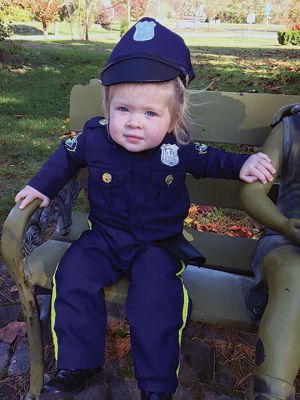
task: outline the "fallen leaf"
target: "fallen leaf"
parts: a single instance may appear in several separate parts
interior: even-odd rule
[[[61,140],[72,137],[76,136],[78,133],[75,131],[66,131],[63,135],[58,138]]]
[[[194,228],[195,230],[199,231],[203,231],[203,227],[202,224],[198,223],[195,223]]]
[[[245,227],[243,227],[238,231],[238,235],[242,237],[246,237],[251,238],[252,236],[251,232],[250,231],[250,230]]]
[[[204,225],[204,230],[206,231],[213,232],[217,233],[218,231],[216,225],[217,224],[212,223],[208,223]]]
[[[229,226],[228,230],[233,231],[237,231],[241,229],[241,227],[236,225],[234,225],[230,227]]]
[[[0,339],[9,344],[12,344],[14,340],[15,340],[17,336],[25,337],[27,330],[26,324],[25,322],[13,321],[6,326],[0,329]]]
[[[198,206],[197,204],[197,210],[198,212],[203,214],[204,213],[209,212],[211,211],[213,207],[211,206],[203,205],[199,204]]]

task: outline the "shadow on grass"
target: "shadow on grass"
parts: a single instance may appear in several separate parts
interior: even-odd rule
[[[270,57],[275,59],[292,58],[298,58],[300,61],[300,46],[295,47],[297,48],[289,47],[289,48],[278,45],[276,48],[264,48],[242,47],[227,47],[205,46],[189,46],[192,56],[205,56],[209,55],[222,56],[235,56],[243,58],[249,60],[253,60],[254,63],[256,58],[266,58],[266,59]]]
[[[14,34],[23,35],[43,35],[43,31],[33,26],[23,25],[15,24],[11,24]]]

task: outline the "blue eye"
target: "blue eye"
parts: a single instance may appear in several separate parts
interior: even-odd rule
[[[118,110],[122,112],[126,112],[129,110],[125,107],[121,106],[117,109],[120,109]]]
[[[146,111],[145,114],[150,117],[152,117],[156,116],[156,113],[152,111]]]

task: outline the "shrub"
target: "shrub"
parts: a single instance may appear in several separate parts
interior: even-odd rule
[[[122,21],[121,19],[120,26],[120,37],[124,36],[124,35],[127,31],[129,27],[128,21],[124,19]]]
[[[3,41],[8,38],[12,35],[12,29],[9,25],[5,25],[0,19],[0,41]]]
[[[300,45],[300,30],[289,30],[287,31],[279,32],[277,33],[277,37],[279,44],[284,45],[290,45],[288,44],[295,45]]]

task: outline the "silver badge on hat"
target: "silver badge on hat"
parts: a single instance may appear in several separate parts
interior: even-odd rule
[[[154,35],[154,29],[156,25],[157,24],[153,21],[145,21],[141,22],[138,22],[135,26],[136,30],[133,37],[133,40],[138,41],[147,41],[153,39]]]
[[[179,163],[178,150],[179,149],[177,145],[175,144],[163,144],[161,147],[161,159],[162,163],[169,166],[173,166],[178,164]]]

